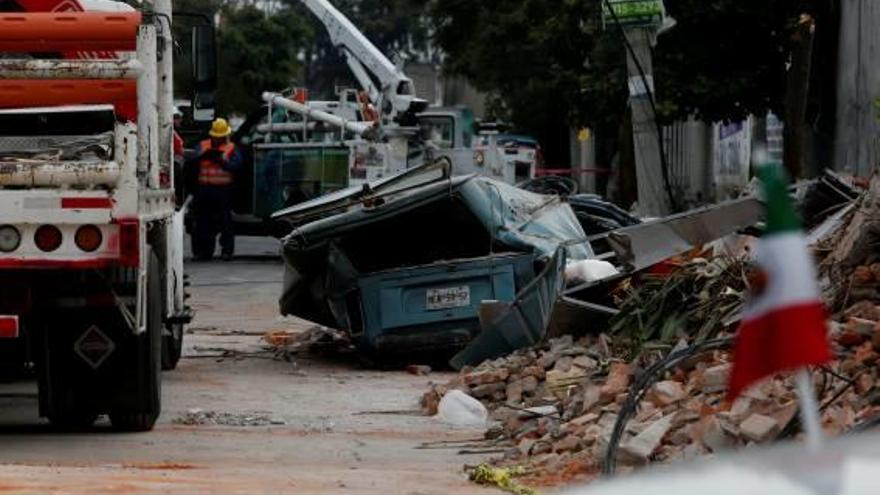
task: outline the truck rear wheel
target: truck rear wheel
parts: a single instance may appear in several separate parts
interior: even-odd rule
[[[110,411],[109,415],[112,426],[121,431],[147,431],[152,429],[161,411],[161,372],[162,350],[162,302],[160,264],[156,255],[151,252],[149,259],[147,275],[147,329],[142,335],[133,336],[137,363],[132,375],[132,385],[135,389],[135,396],[139,398],[137,407]]]

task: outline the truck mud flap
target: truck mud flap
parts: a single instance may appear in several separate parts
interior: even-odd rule
[[[538,276],[522,289],[513,302],[483,301],[479,311],[481,331],[467,346],[450,360],[450,365],[458,370],[467,365],[476,365],[485,360],[492,359],[508,354],[518,349],[536,344],[544,338],[557,300],[564,286],[565,249],[560,248],[549,260]]]
[[[141,341],[147,338],[144,334],[137,335],[132,333],[128,325],[116,309],[109,309],[99,313],[83,310],[65,312],[63,317],[54,318],[42,331],[45,344],[44,368],[41,378],[40,394],[41,414],[45,416],[68,414],[72,411],[98,413],[118,409],[137,409],[143,406],[143,399],[132,385],[132,373],[147,366],[136,351]]]

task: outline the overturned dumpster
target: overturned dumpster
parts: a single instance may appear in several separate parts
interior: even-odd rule
[[[367,352],[388,355],[419,352],[446,357],[463,348],[489,327],[492,353],[504,353],[542,340],[550,313],[561,289],[565,263],[594,257],[573,209],[559,197],[531,193],[488,178],[476,176],[452,176],[443,162],[414,169],[364,188],[344,191],[276,213],[276,217],[299,225],[282,242],[286,267],[281,312],[349,331],[354,343]],[[502,320],[516,319],[498,305],[530,318],[526,325],[506,325]],[[455,364],[478,361],[486,357],[478,348]]]

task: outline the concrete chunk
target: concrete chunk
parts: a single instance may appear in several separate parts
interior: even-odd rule
[[[778,424],[773,418],[763,415],[755,413],[750,416],[740,424],[740,431],[743,437],[755,442],[763,442],[768,440],[775,435],[778,430]]]
[[[646,462],[660,445],[664,437],[669,431],[673,423],[674,415],[669,415],[656,421],[630,440],[624,445],[621,446],[621,452],[638,461]]]
[[[649,392],[648,399],[654,404],[659,407],[665,407],[680,401],[685,397],[685,392],[682,384],[676,381],[668,380],[656,383]]]

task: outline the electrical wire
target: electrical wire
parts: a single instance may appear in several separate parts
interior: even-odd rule
[[[615,473],[617,451],[627,424],[635,413],[639,405],[647,392],[666,372],[671,370],[685,360],[702,353],[712,351],[730,348],[734,342],[734,337],[726,337],[706,341],[672,353],[652,365],[643,372],[631,387],[628,395],[620,410],[605,452],[603,464],[603,475],[609,476]]]

